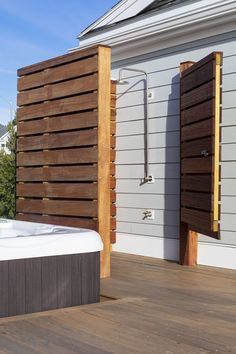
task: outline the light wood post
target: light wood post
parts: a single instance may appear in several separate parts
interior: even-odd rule
[[[98,223],[99,227],[98,231],[102,238],[104,246],[104,250],[101,254],[101,276],[102,278],[110,276],[110,143],[110,126],[111,104],[111,86],[110,79],[111,57],[111,51],[109,47],[99,46],[98,51],[98,107]]]

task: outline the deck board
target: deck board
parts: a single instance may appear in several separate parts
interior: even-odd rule
[[[105,296],[118,298],[118,300],[101,302],[101,303],[14,317],[0,320],[0,353],[84,353],[88,354],[115,353],[140,353],[144,354],[153,353],[185,354],[214,353],[236,353],[236,271],[226,270],[200,266],[196,268],[182,267],[175,263],[149,258],[113,253],[112,258],[112,278],[102,280],[101,292]]]

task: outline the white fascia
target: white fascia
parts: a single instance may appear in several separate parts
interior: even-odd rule
[[[137,17],[128,21],[122,22],[110,27],[105,28],[87,35],[81,38],[79,47],[71,50],[76,50],[98,44],[103,44],[111,46],[114,59],[121,60],[125,57],[132,56],[137,50],[139,54],[143,54],[150,50],[152,45],[158,50],[190,41],[230,31],[236,30],[236,0],[202,0],[195,3],[172,8],[155,13],[151,13],[141,18]]]

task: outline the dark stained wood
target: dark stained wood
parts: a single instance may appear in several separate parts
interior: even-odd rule
[[[209,175],[212,171],[212,168],[213,160],[211,156],[207,157],[203,157],[187,159],[183,159],[182,162],[182,171],[183,175],[185,173],[200,174],[209,173]]]
[[[74,181],[78,182],[85,181],[97,181],[97,165],[84,165],[80,166],[68,166],[65,168],[55,166],[45,167],[37,167],[17,168],[17,181],[28,182],[46,181],[51,182],[55,181],[68,182]]]
[[[8,261],[4,261],[6,262],[0,262],[0,289],[1,293],[0,300],[0,317],[3,317],[8,316],[8,310],[9,290],[9,280],[8,265]]]
[[[211,222],[212,218],[211,217],[211,213],[205,211],[190,209],[186,208],[182,208],[181,211],[181,217],[182,221],[187,223],[190,225],[195,225],[196,228],[199,224],[201,228],[203,230],[211,230]]]
[[[54,117],[40,119],[29,121],[22,121],[18,122],[17,131],[17,136],[24,136],[37,134],[44,133],[50,133],[62,131],[83,129],[84,128],[88,128],[97,127],[98,124],[97,119],[97,111],[90,111],[88,112],[78,113],[58,116]]]
[[[213,201],[212,194],[208,193],[193,192],[183,191],[181,194],[181,205],[184,207],[189,208],[187,207],[191,208],[203,210],[211,212],[212,208],[212,203]]]
[[[87,59],[88,57],[96,55],[98,52],[98,46],[94,46],[84,50],[76,51],[56,57],[22,68],[18,69],[17,74],[19,76],[21,76],[31,74],[35,72],[47,69],[57,66],[63,65],[67,63],[75,61],[76,62],[79,60],[83,59]]]
[[[23,213],[49,214],[50,215],[74,216],[95,217],[97,216],[97,201],[87,201],[79,200],[81,201],[69,200],[52,200],[30,199],[18,199],[16,205],[17,203],[17,210]]]
[[[62,308],[71,306],[71,291],[72,293],[71,284],[71,257],[69,257],[65,255],[62,255],[57,257],[56,262],[57,260],[57,283],[61,285],[59,286],[57,290],[57,306],[58,308]],[[88,277],[88,271],[87,273],[85,269],[85,277]],[[91,268],[91,274],[92,272],[92,266]],[[86,289],[86,284],[84,288]]]
[[[16,219],[19,220],[24,221],[28,221],[41,223],[58,225],[65,226],[84,228],[91,229],[97,231],[97,220],[90,217],[73,217],[63,216],[47,215],[33,214],[29,213],[25,214],[21,213],[17,213],[16,215]]]
[[[25,266],[25,259],[21,259],[17,260],[8,261],[8,268],[9,266],[8,275],[9,279],[8,284],[8,316],[13,316],[17,314],[22,314],[26,313],[26,289]]]
[[[57,296],[57,264],[56,257],[42,257],[41,259],[42,285],[42,311],[44,311],[50,309],[54,309],[58,307]]]
[[[97,56],[94,56],[80,61],[74,62],[49,69],[47,69],[44,71],[37,72],[30,75],[19,77],[18,82],[18,91],[22,91],[44,86],[49,84],[61,82],[66,80],[86,76],[84,75],[89,75],[97,71]]]
[[[181,113],[181,126],[189,124],[200,121],[204,119],[212,117],[213,114],[214,116],[214,100],[212,99],[197,105],[188,109],[183,110]]]
[[[220,85],[222,82],[222,72],[220,68],[222,64],[222,53],[214,52],[197,63],[190,65],[181,66],[180,91],[181,89],[181,102],[180,106],[181,110],[181,125],[180,130],[181,140],[181,149],[180,149],[181,161],[181,222],[189,224],[182,227],[189,233],[191,224],[192,230],[200,232],[205,229],[204,234],[211,236],[213,231],[215,236],[215,232],[219,230],[218,223],[219,214],[218,209],[218,188],[219,180],[218,176],[219,164],[219,143],[220,139],[219,135],[220,109],[221,100],[220,95]],[[195,212],[204,213],[207,222],[201,224],[200,218]],[[188,242],[184,242],[181,238],[180,245],[182,241],[184,247],[188,248]],[[193,215],[197,215],[193,222]],[[182,209],[185,213],[183,217],[182,213]],[[179,253],[183,256],[185,252]]]
[[[190,92],[183,94],[181,98],[181,109],[186,109],[192,106],[195,106],[214,97],[214,93],[215,83],[214,81],[211,81],[207,83],[190,91]]]
[[[90,109],[96,109],[98,105],[97,97],[97,93],[90,93],[82,95],[69,97],[47,102],[34,104],[34,105],[23,106],[18,109],[17,117],[19,121],[24,120],[39,118],[74,112],[77,112]]]
[[[50,223],[69,226],[90,228],[99,232],[104,242],[104,251],[102,255],[102,275],[108,275],[110,271],[110,217],[115,215],[115,189],[110,187],[110,177],[116,166],[110,166],[110,162],[115,160],[115,137],[116,127],[115,123],[116,87],[115,83],[110,81],[110,48],[98,45],[92,48],[81,50],[18,70],[18,110],[17,117],[18,121],[17,134],[17,219],[21,220]]]
[[[19,137],[17,140],[17,151],[26,151],[35,150],[50,149],[70,147],[88,146],[92,146],[97,144],[97,129],[87,129],[85,130],[78,131],[59,133],[47,135],[41,135],[26,137]]]
[[[212,52],[207,56],[195,63],[193,64],[195,65],[190,66],[183,71],[182,73],[182,77],[184,78],[195,71],[204,66],[210,62],[214,62],[216,58],[216,57],[219,53],[221,56],[222,52]],[[220,65],[224,64],[223,63],[223,57],[222,55]]]
[[[55,150],[43,151],[31,152],[19,153],[17,156],[17,166],[31,166],[54,165],[59,165],[76,164],[97,163],[97,148],[78,148],[76,149]]]
[[[214,124],[212,124],[212,118],[195,123],[185,126],[183,126],[181,136],[182,141],[186,141],[190,140],[203,138],[209,136],[213,136],[214,134]]]
[[[18,184],[17,186],[16,195],[19,197],[30,197],[47,198],[51,198],[82,199],[97,199],[97,185],[93,183],[28,183],[24,184]]]
[[[207,82],[210,81],[215,78],[214,66],[212,65],[212,61],[209,61],[208,63],[202,66],[195,70],[193,71],[191,75],[183,76],[181,82],[181,94],[183,94],[197,87],[202,85]]]
[[[183,175],[181,178],[181,188],[187,190],[195,191],[212,193],[213,191],[212,175]]]
[[[91,91],[98,90],[98,81],[97,74],[91,74],[93,75],[83,76],[83,77],[65,81],[59,83],[47,85],[45,86],[29,90],[19,92],[17,99],[18,106],[20,106],[45,101],[78,94],[78,93],[85,93]],[[78,70],[78,68],[75,69]]]
[[[183,159],[189,157],[193,157],[202,156],[203,151],[207,151],[208,155],[212,155],[213,153],[213,146],[212,141],[213,141],[212,137],[208,137],[206,138],[201,138],[189,141],[183,142],[181,144],[181,156]]]
[[[42,310],[42,275],[41,258],[31,258],[33,259],[28,259],[25,263],[25,294],[26,310],[25,308],[26,313],[30,313],[37,312]]]

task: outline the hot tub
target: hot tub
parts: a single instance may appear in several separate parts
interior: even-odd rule
[[[100,237],[95,231],[75,228],[18,221],[0,219],[0,317],[4,317],[73,306],[98,302],[100,293],[100,251],[104,248]]]

